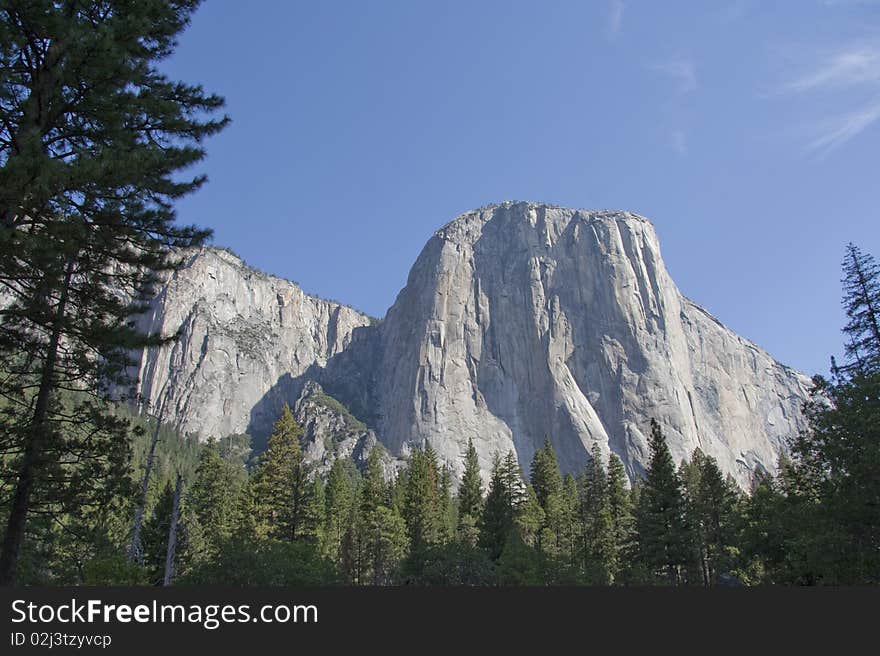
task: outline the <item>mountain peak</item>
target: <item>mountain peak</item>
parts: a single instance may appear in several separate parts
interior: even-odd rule
[[[595,444],[603,454],[620,456],[631,478],[641,475],[647,462],[650,419],[660,421],[675,461],[690,457],[698,447],[745,486],[755,470],[773,470],[790,437],[806,425],[800,412],[810,381],[735,334],[681,294],[665,268],[652,223],[628,211],[571,209],[545,203],[505,201],[464,213],[436,232],[419,255],[397,300],[379,325],[349,308],[307,295],[296,285],[264,274],[255,276],[226,254],[180,271],[156,299],[148,319],[165,334],[180,330],[181,341],[144,352],[140,374],[142,394],[155,405],[172,408],[177,426],[208,437],[248,431],[258,438],[267,431],[284,402],[293,404],[312,380],[361,418],[395,457],[427,443],[458,474],[469,437],[473,439],[485,475],[495,457],[513,450],[525,470],[546,438],[551,441],[564,471],[576,471],[585,465]]]

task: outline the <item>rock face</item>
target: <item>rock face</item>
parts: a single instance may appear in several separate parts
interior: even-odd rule
[[[216,437],[246,432],[257,438],[266,437],[284,402],[293,403],[302,387],[296,381],[310,369],[319,368],[350,344],[353,332],[370,324],[370,318],[346,306],[307,295],[296,284],[251,269],[231,253],[215,249],[203,249],[189,255],[183,266],[166,282],[142,319],[142,328],[149,333],[167,336],[180,332],[180,339],[170,345],[145,351],[140,359],[139,392],[154,413],[163,413],[182,432]]]
[[[306,459],[322,477],[328,473],[337,458],[350,458],[361,471],[365,470],[368,457],[373,450],[378,448],[384,477],[389,480],[404,464],[404,460],[392,456],[378,440],[374,431],[352,415],[348,409],[337,400],[327,394],[316,382],[308,380],[293,407],[294,417],[304,431],[301,441]]]
[[[653,227],[645,218],[626,212],[590,212],[529,203],[505,203],[466,213],[437,232],[423,249],[393,307],[379,325],[349,308],[305,295],[295,284],[251,271],[227,253],[205,250],[195,254],[158,295],[146,323],[166,335],[181,327],[182,339],[173,346],[144,353],[141,369],[143,393],[156,404],[164,401],[181,429],[207,435],[267,431],[284,400],[294,404],[310,379],[318,382],[370,426],[390,452],[400,454],[427,441],[458,474],[468,438],[473,438],[485,473],[495,454],[514,450],[526,471],[536,449],[549,437],[565,472],[583,467],[594,444],[621,457],[631,477],[641,474],[648,460],[647,433],[652,416],[661,423],[676,461],[689,456],[697,447],[718,459],[721,468],[745,485],[754,469],[772,469],[787,440],[804,426],[800,408],[811,381],[736,335],[680,293],[665,269]]]
[[[717,458],[722,468],[744,484],[755,467],[773,468],[784,441],[801,428],[800,407],[810,380],[773,360],[767,353],[728,330],[704,310],[681,295],[665,269],[653,227],[646,219],[626,212],[587,212],[516,202],[464,214],[435,234],[425,247],[383,325],[383,354],[378,398],[385,414],[378,431],[393,452],[407,439],[428,440],[446,461],[457,461],[472,436],[485,469],[495,453],[514,449],[525,468],[547,436],[566,471],[582,467],[593,444],[620,455],[631,477],[642,472],[648,459],[647,434],[651,416],[661,423],[676,461],[689,456],[696,447]]]

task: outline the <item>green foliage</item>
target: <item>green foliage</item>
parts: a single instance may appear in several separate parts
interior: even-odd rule
[[[508,535],[496,565],[496,577],[499,585],[516,586],[538,586],[546,583],[539,552],[531,546],[527,545],[518,532],[514,531]]]
[[[479,544],[494,562],[500,557],[510,534],[515,529],[515,524],[520,508],[528,499],[525,486],[522,480],[521,471],[513,453],[509,452],[503,460],[496,456],[493,466],[489,488],[480,524]]]
[[[354,432],[361,433],[367,432],[368,428],[365,423],[356,418],[346,406],[333,397],[323,392],[318,392],[312,397],[316,402],[323,405],[334,413],[342,416],[347,430]]]
[[[240,475],[235,465],[224,460],[220,456],[216,441],[210,440],[202,449],[199,462],[193,482],[186,493],[183,506],[183,523],[186,533],[186,550],[182,557],[185,563],[185,569],[212,561],[218,557],[222,545],[232,534],[235,527],[236,509],[242,484]]]
[[[734,571],[739,563],[740,551],[739,547],[741,526],[739,489],[733,481],[724,477],[714,458],[705,455],[697,448],[690,461],[682,466],[687,503],[687,516],[691,533],[694,559],[699,573],[699,578],[705,586],[717,585],[719,574]]]
[[[581,557],[584,575],[589,583],[606,585],[612,582],[618,566],[616,559],[617,552],[611,503],[607,474],[604,468],[598,446],[593,447],[591,458],[580,481],[580,515],[582,527]]]
[[[142,540],[144,556],[144,566],[152,584],[157,585],[163,582],[166,559],[169,531],[171,524],[171,520],[174,492],[174,486],[168,481],[154,508],[151,515],[144,524],[142,534]],[[175,552],[180,553],[186,549],[179,543]]]
[[[635,540],[635,524],[633,496],[626,488],[626,475],[623,463],[615,454],[611,454],[608,461],[607,486],[608,507],[610,514],[613,545],[612,566],[612,575],[615,581],[625,575],[625,570],[635,557],[635,551],[637,544]]]
[[[547,524],[545,512],[538,499],[536,491],[532,485],[526,485],[524,499],[515,511],[514,516],[514,531],[523,541],[528,546],[534,548],[537,552],[542,553],[542,545],[554,543],[551,531],[546,528]]]
[[[845,353],[849,360],[846,369],[864,374],[877,373],[880,369],[880,269],[871,255],[863,252],[851,242],[847,247],[843,265],[844,275],[843,282],[843,305],[848,319],[843,331],[847,338]]]
[[[265,452],[260,456],[253,473],[253,494],[257,504],[255,508],[257,519],[262,525],[266,535],[273,538],[294,541],[300,538],[317,539],[317,531],[320,524],[319,507],[315,501],[314,490],[299,441],[302,430],[295,420],[289,406],[285,404],[269,438]]]
[[[880,583],[880,463],[880,317],[880,272],[872,257],[849,244],[844,263],[843,304],[848,319],[844,329],[847,361],[840,366],[832,360],[832,380],[816,377],[812,398],[805,408],[810,426],[792,442],[792,462],[782,462],[778,481],[759,480],[747,506],[746,544],[753,570],[759,561],[766,581],[802,584],[829,584]]]
[[[98,554],[82,564],[82,575],[81,584],[88,586],[140,586],[152,583],[145,570],[136,564],[128,561],[121,552]]]
[[[246,540],[232,538],[221,542],[217,557],[198,565],[178,582],[184,585],[219,584],[233,586],[303,586],[330,585],[341,583],[341,579],[333,564],[322,558],[314,544],[302,541],[293,542],[272,539]]]
[[[342,551],[346,533],[352,521],[355,509],[355,490],[356,482],[352,480],[351,474],[346,468],[342,459],[336,459],[333,464],[329,473],[325,490],[325,501],[324,522],[322,532],[321,552],[324,557],[341,567],[343,555]]]
[[[428,443],[423,451],[416,450],[411,456],[405,475],[405,487],[404,518],[406,522],[411,551],[415,554],[428,547],[440,544],[444,541],[445,535],[441,503],[441,485],[439,469],[435,453]]]
[[[483,506],[483,490],[478,455],[473,443],[473,440],[469,438],[464,460],[464,470],[458,493],[458,529],[459,539],[471,545],[475,545],[478,537],[477,527]]]
[[[425,585],[476,586],[492,585],[495,581],[494,566],[484,551],[467,542],[453,541],[444,544],[426,548],[422,554],[420,565],[417,570],[409,569],[402,572],[399,582],[404,584]]]
[[[206,95],[201,88],[169,80],[159,69],[159,62],[169,56],[199,2],[150,0],[111,7],[101,2],[62,3],[40,0],[5,4],[0,16],[0,215],[0,274],[8,300],[0,310],[0,397],[4,398],[2,489],[11,489],[0,566],[0,582],[13,583],[32,513],[68,514],[65,507],[100,505],[106,496],[120,497],[114,487],[127,479],[129,432],[127,424],[101,403],[125,387],[133,351],[165,341],[163,337],[141,334],[133,320],[143,309],[159,272],[175,267],[174,249],[203,243],[209,232],[175,224],[174,202],[202,186],[204,176],[182,177],[181,173],[204,157],[202,140],[222,129],[229,119],[209,117],[224,104],[221,97]],[[64,393],[76,392],[76,410],[66,413]]]
[[[525,541],[532,544],[543,553],[554,555],[560,555],[565,548],[567,520],[565,515],[566,509],[562,477],[555,452],[548,438],[543,448],[536,451],[531,464],[531,485],[534,491],[534,497],[540,509],[540,514],[534,507],[529,510],[533,522],[538,524],[534,527],[535,537],[531,542],[527,536]]]
[[[356,585],[381,585],[391,583],[408,550],[408,527],[401,513],[403,501],[395,501],[392,491],[397,485],[386,486],[382,471],[379,450],[373,449],[370,453],[361,483],[354,501],[350,521],[340,548],[343,571],[348,581]]]
[[[639,545],[638,558],[647,571],[660,579],[665,577],[668,584],[675,585],[682,583],[682,570],[691,557],[690,530],[686,515],[686,509],[682,483],[676,471],[662,432],[656,421],[651,421],[651,435],[649,440],[650,458],[648,470],[642,486],[636,516]]]

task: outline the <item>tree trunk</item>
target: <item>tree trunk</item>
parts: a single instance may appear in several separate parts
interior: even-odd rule
[[[53,328],[42,369],[40,383],[33,415],[24,447],[24,453],[17,481],[0,558],[0,585],[11,585],[15,583],[20,553],[31,503],[31,499],[38,469],[42,458],[46,433],[49,428],[47,421],[51,396],[54,387],[56,367],[70,285],[74,270],[74,260],[72,257],[67,264],[64,282],[58,304]]]
[[[166,559],[163,583],[165,587],[169,586],[173,577],[174,571],[174,563],[176,548],[177,527],[179,519],[179,511],[182,488],[182,478],[178,473],[173,501],[166,553]]]
[[[704,546],[700,546],[700,561],[703,579],[705,587],[710,587],[712,584],[711,568],[709,563],[708,548]]]
[[[160,411],[157,421],[156,429],[153,434],[145,466],[145,470],[141,486],[141,497],[140,502],[136,508],[130,544],[127,555],[129,562],[136,561],[141,565],[143,561],[143,555],[140,540],[140,535],[147,498],[149,480],[153,466],[155,456],[155,452],[162,424],[162,417],[163,413]]]

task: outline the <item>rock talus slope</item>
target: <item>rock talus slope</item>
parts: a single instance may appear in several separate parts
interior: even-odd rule
[[[675,460],[686,458],[697,447],[717,458],[722,468],[746,485],[754,469],[773,469],[786,440],[804,427],[800,409],[811,381],[728,329],[680,293],[664,267],[654,229],[645,218],[626,212],[572,210],[534,203],[505,203],[466,213],[437,232],[423,249],[394,305],[380,325],[350,308],[306,295],[295,284],[252,271],[228,253],[207,249],[194,254],[155,299],[144,325],[165,335],[180,329],[182,338],[171,346],[144,352],[140,372],[142,392],[155,406],[163,404],[181,429],[206,435],[267,431],[283,401],[294,405],[309,380],[316,381],[365,421],[391,453],[399,455],[427,441],[458,474],[468,438],[473,438],[485,473],[495,454],[514,450],[525,469],[546,437],[555,446],[563,471],[574,471],[586,463],[592,445],[621,456],[631,477],[641,474],[648,459],[647,432],[652,416],[662,424]]]

